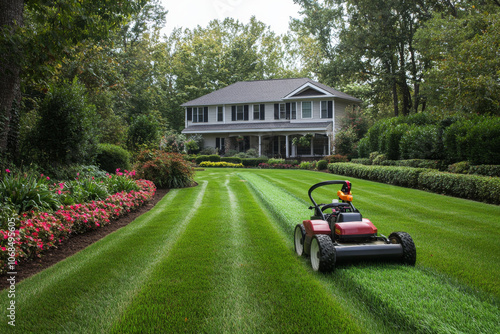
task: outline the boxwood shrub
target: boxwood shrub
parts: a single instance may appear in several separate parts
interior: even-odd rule
[[[265,163],[269,160],[268,159],[267,157],[263,157],[259,158],[251,158],[241,159],[241,163],[246,167],[255,167],[259,166],[260,163]]]
[[[97,163],[101,168],[109,173],[115,173],[116,169],[129,170],[130,168],[130,155],[128,151],[119,146],[105,143],[105,144],[98,144]]]
[[[469,174],[474,174],[486,176],[500,177],[500,165],[479,165],[475,166],[470,166],[469,170]]]
[[[218,155],[201,155],[197,157],[196,157],[195,161],[198,166],[201,162],[206,161],[215,162],[219,162],[221,161],[221,157]]]
[[[469,175],[432,171],[419,174],[419,184],[420,188],[434,192],[464,198],[496,204],[500,204],[500,178],[475,175]]]
[[[221,161],[223,162],[227,162],[237,164],[242,163],[242,159],[238,157],[221,157]]]

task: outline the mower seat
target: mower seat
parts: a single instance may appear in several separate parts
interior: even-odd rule
[[[347,213],[343,212],[345,213],[339,213],[338,217],[337,218],[337,223],[348,222],[360,222],[362,221],[362,217],[361,213],[354,212],[352,213]]]

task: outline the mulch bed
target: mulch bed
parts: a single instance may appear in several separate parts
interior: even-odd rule
[[[112,223],[101,228],[87,232],[84,234],[76,235],[66,240],[57,248],[45,251],[41,258],[34,259],[20,264],[16,267],[16,283],[39,272],[76,253],[113,232],[127,225],[141,215],[149,211],[168,193],[169,189],[157,189],[153,198],[146,204],[142,206],[135,211],[131,212],[117,220],[112,221]],[[7,281],[8,275],[0,275],[0,291],[10,286],[10,282]]]

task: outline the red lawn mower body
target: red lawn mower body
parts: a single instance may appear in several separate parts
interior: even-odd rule
[[[347,181],[325,181],[313,185],[309,190],[309,196],[313,205],[309,209],[314,209],[314,214],[310,220],[306,220],[296,226],[294,233],[295,249],[298,255],[309,255],[314,270],[326,272],[332,271],[337,263],[349,261],[373,259],[395,260],[410,265],[414,265],[416,261],[416,250],[412,239],[407,232],[394,232],[387,238],[382,235],[378,236],[378,230],[370,220],[363,218],[360,212],[352,204],[351,182]],[[317,204],[311,194],[315,189],[327,185],[342,185],[342,189],[337,192],[338,200],[328,204]],[[330,208],[332,213],[326,212]]]

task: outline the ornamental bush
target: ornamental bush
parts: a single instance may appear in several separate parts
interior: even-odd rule
[[[114,173],[117,168],[121,169],[126,170],[130,169],[130,153],[126,150],[119,146],[111,144],[99,144],[98,147],[97,157],[96,161],[100,168],[110,173]]]
[[[182,155],[178,153],[170,153],[160,150],[145,150],[140,152],[135,165],[136,177],[142,179],[152,180],[156,186],[162,188],[180,188],[190,186],[194,183],[193,176],[194,176],[194,172],[190,163],[184,160]]]
[[[261,163],[263,163],[268,162],[268,158],[264,157],[262,158],[249,158],[241,159],[242,164],[246,167],[256,167]]]
[[[242,159],[237,157],[221,157],[221,161],[223,162],[227,162],[231,163],[238,164],[242,163]]]
[[[199,164],[204,161],[217,162],[221,161],[221,157],[218,155],[214,154],[212,155],[202,155],[198,156],[195,160],[196,164],[200,165]]]
[[[238,164],[226,162],[216,162],[204,161],[199,164],[200,167],[226,167],[241,168],[245,166],[241,163]]]
[[[319,160],[317,164],[317,170],[326,170],[328,167],[328,162],[325,160]]]

